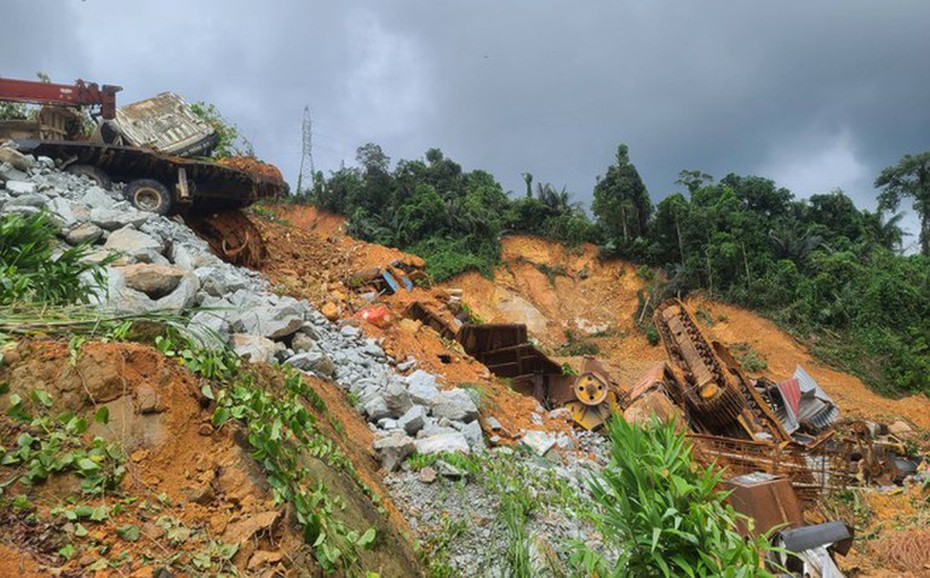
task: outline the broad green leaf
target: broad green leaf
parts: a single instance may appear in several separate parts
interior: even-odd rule
[[[374,544],[377,535],[375,527],[370,527],[358,540],[357,544],[361,547],[366,548]]]
[[[132,542],[138,541],[140,537],[140,530],[138,526],[134,525],[125,525],[117,528],[117,535],[121,538],[127,541]]]
[[[51,407],[52,403],[51,397],[46,391],[42,390],[32,390],[31,395],[32,399],[37,403],[47,408]]]
[[[101,424],[108,424],[109,420],[109,408],[106,406],[100,406],[96,411],[94,415],[94,421]]]

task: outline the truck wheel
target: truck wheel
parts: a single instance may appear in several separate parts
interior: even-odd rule
[[[79,176],[87,176],[101,188],[110,190],[112,186],[112,181],[105,171],[97,167],[91,165],[77,164],[69,166],[65,169],[68,173]]]
[[[172,202],[172,198],[168,189],[160,182],[150,179],[138,179],[127,184],[124,191],[124,195],[134,207],[140,210],[152,212],[161,215],[167,215],[171,208]]]

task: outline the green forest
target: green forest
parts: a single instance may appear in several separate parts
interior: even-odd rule
[[[597,178],[590,217],[565,189],[534,181],[532,174],[524,173],[525,190],[508,194],[490,173],[480,170],[467,171],[436,148],[427,151],[423,159],[400,161],[391,169],[391,160],[379,146],[369,143],[357,149],[357,166],[340,168],[327,178],[317,172],[312,186],[293,198],[347,216],[350,235],[422,255],[433,278],[441,281],[471,268],[490,276],[500,259],[500,237],[509,234],[536,235],[573,245],[587,241],[598,245],[604,258],[617,257],[662,271],[658,297],[698,292],[761,312],[804,341],[821,359],[856,374],[885,394],[930,391],[930,152],[907,156],[875,177],[878,211],[860,210],[841,189],[800,199],[767,177],[729,174],[718,180],[699,170],[682,170],[677,181],[680,190],[655,203],[630,159],[627,145],[618,146],[614,162]],[[902,253],[901,210],[911,204],[921,223],[919,255]]]

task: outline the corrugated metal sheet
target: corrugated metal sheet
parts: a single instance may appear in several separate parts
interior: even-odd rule
[[[839,409],[832,399],[799,364],[795,369],[794,378],[799,382],[801,397],[798,408],[797,418],[799,423],[808,425],[820,430],[824,429],[834,422],[839,416]]]
[[[133,146],[154,148],[162,152],[181,156],[206,154],[215,146],[216,133],[210,125],[196,116],[179,96],[169,91],[153,97],[118,108],[116,115],[116,122],[123,137]]]
[[[801,395],[800,385],[798,380],[794,378],[787,381],[778,383],[778,387],[786,403],[795,416],[798,412]]]

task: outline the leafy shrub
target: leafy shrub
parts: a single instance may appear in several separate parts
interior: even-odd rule
[[[565,335],[567,342],[559,348],[559,354],[569,356],[594,356],[600,353],[599,347],[595,342],[579,340],[573,330],[566,330]]]
[[[767,362],[762,354],[757,351],[749,344],[744,342],[732,344],[731,348],[736,359],[745,370],[751,372],[757,372],[768,368]]]
[[[725,494],[715,489],[722,476],[711,468],[701,469],[693,467],[689,443],[673,422],[661,423],[656,421],[643,428],[620,419],[612,419],[607,423],[611,446],[611,459],[605,469],[590,480],[596,510],[591,516],[607,547],[618,555],[615,563],[581,543],[577,544],[572,561],[590,576],[769,576],[760,566],[768,546],[765,536],[747,541],[735,531],[735,522],[740,516],[724,500]]]
[[[646,326],[644,330],[648,343],[652,346],[656,346],[660,343],[661,339],[660,335],[657,329],[654,324],[651,323]]]
[[[56,238],[57,228],[46,211],[31,215],[7,214],[0,217],[0,305],[9,306],[21,302],[29,302],[56,305],[87,301],[104,282],[104,267],[83,260],[91,250],[86,244],[59,250]],[[90,276],[94,283],[88,284],[84,282],[84,276]]]

